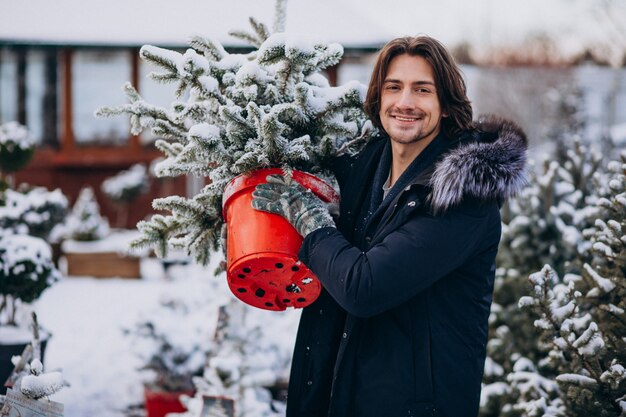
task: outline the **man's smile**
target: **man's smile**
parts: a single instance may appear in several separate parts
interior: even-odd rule
[[[391,115],[391,117],[399,121],[404,122],[414,122],[422,119],[421,118],[420,116],[395,115]]]

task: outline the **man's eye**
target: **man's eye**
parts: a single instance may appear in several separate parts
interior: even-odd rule
[[[426,94],[430,93],[430,90],[426,88],[418,88],[416,91],[419,93]]]
[[[395,85],[389,85],[384,89],[391,90],[397,90],[399,87]]]

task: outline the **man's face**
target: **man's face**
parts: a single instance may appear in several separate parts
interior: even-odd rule
[[[436,89],[433,70],[430,64],[422,57],[404,54],[394,57],[390,62],[384,82],[381,94],[380,121],[393,142],[409,145],[421,141],[429,142],[436,137],[440,130],[441,121],[443,117]]]

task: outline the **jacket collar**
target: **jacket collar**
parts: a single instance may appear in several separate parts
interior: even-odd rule
[[[416,178],[415,182],[429,185],[432,190],[428,197],[433,213],[441,213],[461,202],[465,196],[481,200],[495,200],[502,202],[516,194],[526,183],[527,138],[521,128],[511,121],[494,116],[483,116],[476,121],[474,131],[462,136],[450,145],[449,149],[438,162],[427,172],[423,172]]]

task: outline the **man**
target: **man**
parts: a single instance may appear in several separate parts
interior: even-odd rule
[[[423,36],[394,39],[382,49],[374,68],[365,104],[369,117],[382,133],[354,158],[338,158],[336,173],[341,192],[340,214],[336,225],[325,207],[311,192],[281,176],[268,176],[268,183],[257,186],[253,207],[282,215],[305,237],[298,257],[316,274],[325,289],[316,302],[303,310],[293,359],[288,398],[287,417],[368,417],[427,416],[463,417],[477,416],[495,269],[494,263],[501,232],[499,205],[523,186],[527,138],[514,124],[494,118],[472,123],[472,110],[460,72],[447,50],[433,38]]]

